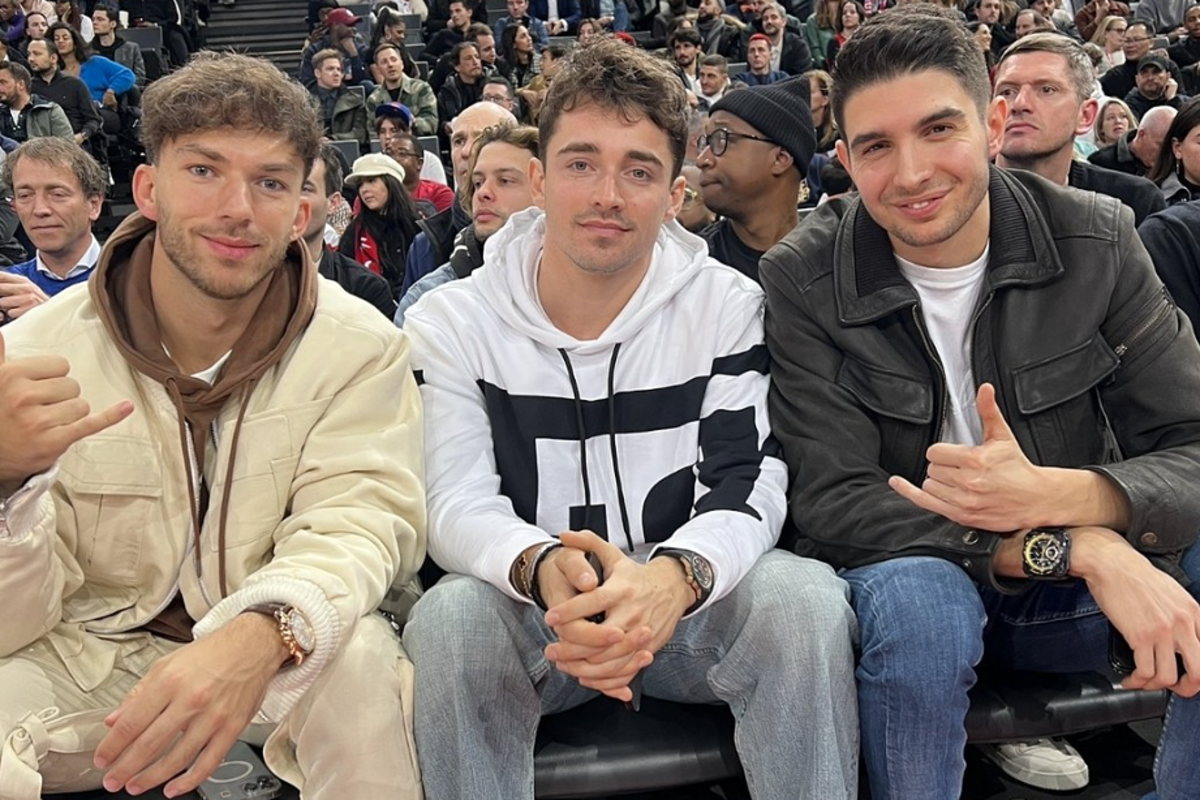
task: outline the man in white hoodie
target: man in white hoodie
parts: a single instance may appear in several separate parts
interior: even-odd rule
[[[414,609],[404,639],[416,664],[415,735],[430,798],[532,798],[534,737],[540,715],[568,710],[602,694],[636,705],[639,693],[671,701],[729,704],[737,721],[739,753],[755,797],[857,798],[857,727],[852,672],[852,620],[845,587],[832,571],[812,561],[773,551],[785,514],[786,475],[767,421],[768,365],[762,326],[762,294],[753,281],[707,257],[705,244],[674,221],[683,199],[688,104],[681,84],[668,66],[619,42],[598,42],[576,51],[553,84],[540,117],[540,157],[529,164],[535,208],[517,214],[485,244],[485,264],[469,277],[431,290],[411,308],[407,321],[426,410],[431,555],[450,574],[427,592]]]

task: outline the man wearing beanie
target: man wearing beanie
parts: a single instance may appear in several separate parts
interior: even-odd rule
[[[696,165],[701,169],[700,187],[705,204],[722,217],[700,234],[708,243],[710,255],[758,281],[759,258],[798,224],[797,203],[801,181],[807,172],[817,142],[808,102],[809,84],[804,77],[728,93],[714,104],[706,121]]]

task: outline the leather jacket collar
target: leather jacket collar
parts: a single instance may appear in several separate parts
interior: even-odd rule
[[[860,199],[856,199],[846,213],[848,224],[841,227],[835,247],[834,279],[839,320],[845,325],[868,324],[895,311],[918,303],[917,293],[900,272],[888,234],[871,218]],[[1007,285],[1034,285],[1054,280],[1063,274],[1064,269],[1042,216],[1033,212],[1033,197],[1002,170],[993,166],[990,170],[989,193],[991,218],[990,251],[986,282],[989,291]]]

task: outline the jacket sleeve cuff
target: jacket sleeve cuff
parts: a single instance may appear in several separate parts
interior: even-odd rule
[[[303,580],[276,576],[245,586],[219,603],[194,626],[194,635],[198,639],[214,632],[251,607],[263,603],[281,603],[293,606],[302,613],[312,628],[316,645],[300,666],[281,670],[271,682],[256,721],[280,723],[298,700],[305,694],[336,655],[341,643],[341,622],[333,605],[317,585]]]
[[[37,522],[41,515],[42,499],[46,496],[56,480],[58,466],[53,466],[48,470],[29,478],[23,486],[7,500],[7,511],[3,522],[0,526],[0,546],[13,546],[25,543],[32,535]]]
[[[511,583],[510,578],[512,564],[523,551],[535,545],[556,542],[557,538],[533,528],[517,531],[506,537],[502,544],[495,545],[486,559],[482,561],[483,574],[479,576],[512,599],[525,604],[533,605],[531,600],[518,593]]]

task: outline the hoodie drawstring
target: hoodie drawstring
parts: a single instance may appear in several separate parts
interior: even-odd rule
[[[226,565],[226,535],[227,521],[232,491],[232,475],[237,453],[243,421],[248,408],[251,396],[258,382],[258,378],[251,378],[246,384],[234,429],[226,471],[224,488],[218,520],[218,561],[220,594],[222,599],[228,596]]]
[[[620,349],[619,343],[614,346],[610,359],[607,386],[607,400],[609,416],[609,438],[622,525],[625,538],[631,553],[634,549],[628,512],[620,471],[616,434],[615,394],[614,389],[615,368]],[[558,349],[566,368],[573,395],[580,446],[581,472],[584,494],[584,512],[583,527],[590,530],[591,496],[587,451],[587,435],[583,415],[582,401],[577,380],[569,356],[564,348]]]

